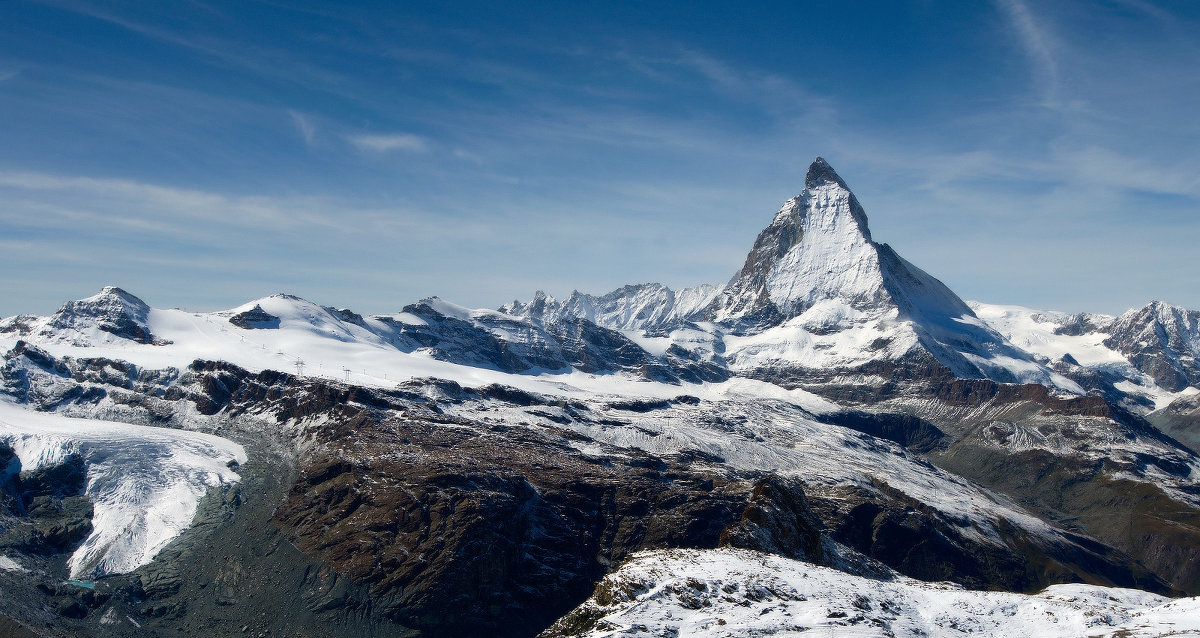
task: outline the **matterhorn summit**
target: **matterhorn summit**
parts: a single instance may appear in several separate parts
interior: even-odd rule
[[[787,201],[756,240],[742,267],[706,310],[709,319],[726,325],[736,334],[753,336],[744,352],[728,354],[735,367],[798,368],[854,368],[878,360],[928,360],[928,355],[956,376],[992,378],[1003,381],[1034,381],[1077,390],[1074,384],[1058,377],[1013,346],[976,316],[964,301],[938,280],[899,256],[890,246],[873,241],[865,211],[846,183],[823,158],[817,157],[808,169],[803,192]]]
[[[759,235],[742,268],[713,302],[709,310],[716,321],[749,319],[772,323],[798,315],[822,300],[837,299],[859,309],[874,308],[886,299],[879,257],[872,241],[863,209],[846,185],[825,160],[818,157],[808,169],[803,192],[785,202],[770,224]]]
[[[817,305],[831,300],[860,312],[898,311],[898,318],[937,318],[974,316],[967,305],[939,281],[898,256],[888,245],[873,242],[864,209],[846,184],[823,158],[817,157],[808,169],[803,192],[785,202],[770,224],[759,235],[742,268],[714,300],[709,310],[716,321],[750,320],[760,324],[775,324],[800,315]]]

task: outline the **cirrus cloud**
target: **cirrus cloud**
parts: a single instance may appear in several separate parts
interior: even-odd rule
[[[427,140],[419,136],[407,133],[392,133],[390,134],[364,134],[347,136],[347,141],[360,150],[370,152],[385,153],[395,151],[400,151],[422,153],[428,151],[430,147]]]

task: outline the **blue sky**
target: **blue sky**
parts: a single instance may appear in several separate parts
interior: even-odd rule
[[[801,190],[805,168],[817,154],[828,159],[868,210],[873,234],[966,298],[1052,309],[1117,313],[1155,298],[1200,309],[1200,3],[1033,1],[791,2],[742,7],[734,3],[530,3],[366,2],[334,10],[322,2],[109,2],[8,0],[0,9],[0,315],[44,313],[110,283],[124,287],[155,306],[215,310],[279,291],[366,313],[390,312],[430,294],[472,307],[492,307],[542,289],[559,296],[654,280],[675,287],[725,282],[783,201]]]

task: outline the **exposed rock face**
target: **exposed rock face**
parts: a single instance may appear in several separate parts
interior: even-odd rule
[[[842,489],[826,498],[813,500],[814,511],[825,523],[832,538],[906,575],[928,581],[952,580],[973,588],[1033,592],[1044,588],[1047,583],[1083,581],[1095,584],[1135,587],[1165,593],[1172,589],[1164,580],[1115,551],[1083,535],[1070,536],[1051,547],[1039,547],[1039,541],[1015,526],[1001,526],[999,531],[1009,547],[1020,547],[1021,551],[1015,552],[992,545],[972,542],[969,521],[948,518],[886,484],[877,483],[880,493],[857,489]]]
[[[6,519],[0,533],[0,548],[41,555],[69,554],[91,531],[92,507],[84,493],[86,478],[83,461],[78,455],[68,456],[59,464],[24,472],[11,447],[0,442],[0,466],[6,467],[1,495],[6,510],[0,517]]]
[[[488,398],[536,408],[547,399],[498,387],[473,390],[449,384],[440,386],[437,403],[412,403],[417,397],[359,390],[340,396],[337,388],[289,396],[287,390],[272,404],[291,419],[325,411],[335,418],[317,434],[314,450],[301,459],[300,478],[275,517],[296,546],[370,589],[375,610],[410,630],[461,635],[529,635],[584,598],[597,578],[634,551],[644,548],[738,546],[816,560],[826,559],[822,531],[873,558],[913,576],[955,580],[974,586],[1037,589],[1049,582],[1078,579],[1163,590],[1168,587],[1114,552],[1080,536],[1081,543],[1065,543],[1050,552],[1016,528],[1005,532],[1025,554],[971,541],[968,521],[952,521],[895,490],[829,494],[807,499],[801,483],[772,477],[742,477],[690,459],[656,458],[633,450],[628,458],[580,455],[575,446],[589,443],[566,430],[532,430],[438,414],[439,402],[470,403]],[[228,371],[221,385],[231,390],[224,411],[264,405],[259,398],[273,393],[254,387],[274,379]],[[587,405],[567,406],[564,414],[588,420]],[[301,396],[325,397],[310,402]]]
[[[824,546],[823,524],[811,508],[800,481],[768,476],[756,481],[745,509],[738,520],[725,528],[721,536],[721,545],[765,552],[821,564],[831,560]]]
[[[960,443],[936,459],[939,465],[973,478],[1000,492],[1011,495],[1036,513],[1068,520],[1071,526],[1135,558],[1149,570],[1178,590],[1191,593],[1200,589],[1200,570],[1196,567],[1200,554],[1200,511],[1181,503],[1178,496],[1147,482],[1122,477],[1143,475],[1147,472],[1190,472],[1190,468],[1173,466],[1171,459],[1146,458],[1110,461],[1058,454],[1036,449],[1018,452],[1000,450],[974,439]],[[1139,588],[1154,589],[1140,582]]]
[[[235,326],[245,329],[263,329],[278,328],[280,320],[279,317],[269,314],[262,308],[260,304],[255,304],[253,308],[236,314],[229,318],[229,322]]]
[[[924,378],[899,374],[910,381],[868,386],[805,385],[840,401],[858,404],[870,411],[829,414],[828,420],[924,451],[936,465],[1002,493],[1049,520],[1069,520],[1071,527],[1129,554],[1174,587],[1187,592],[1200,590],[1200,577],[1188,566],[1196,563],[1190,555],[1200,544],[1196,517],[1200,511],[1193,479],[1198,463],[1196,455],[1142,419],[1106,402],[1101,396],[1055,397],[1044,386],[1003,384],[981,379],[958,379],[945,375]],[[873,557],[880,558],[861,542],[834,536]],[[1084,569],[1095,574],[1093,559],[1075,558]],[[1174,477],[1161,482],[1150,477]]]
[[[890,440],[916,452],[931,452],[944,446],[947,442],[945,433],[928,421],[912,415],[891,413],[876,413],[856,411],[844,411],[824,416],[828,422],[862,432],[883,439]]]
[[[1109,338],[1104,341],[1105,345],[1126,355],[1133,365],[1150,376],[1163,388],[1177,392],[1189,386],[1200,387],[1200,311],[1191,311],[1157,301],[1137,310],[1132,310],[1116,319],[1112,326]]]
[[[374,424],[369,416],[346,423],[354,435],[336,438],[337,453],[305,459],[298,482],[276,516],[297,547],[330,563],[337,571],[370,586],[380,612],[401,625],[440,635],[529,635],[542,628],[584,598],[609,565],[618,564],[632,551],[647,547],[716,546],[723,530],[745,505],[746,482],[707,476],[677,464],[643,456],[619,465],[583,458],[557,438],[509,429],[485,429],[467,422],[451,428],[411,416]]]
[[[1200,394],[1196,394],[1189,397],[1178,398],[1166,407],[1147,416],[1148,420],[1167,434],[1179,440],[1196,452],[1200,452]]]
[[[150,331],[148,324],[149,306],[140,299],[119,288],[110,286],[103,289],[97,295],[81,300],[67,302],[50,320],[48,328],[52,330],[86,332],[90,330],[98,330],[120,338],[151,345],[157,341]]]

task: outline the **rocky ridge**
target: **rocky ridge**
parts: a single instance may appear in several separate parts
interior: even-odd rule
[[[802,468],[841,449],[862,459],[862,467],[894,467],[893,477],[922,476],[999,517],[970,519],[911,491],[910,483],[861,470],[827,475],[795,474],[783,458],[755,468],[747,461],[802,435],[783,426],[807,418],[784,403],[772,421],[738,404],[715,405],[687,395],[663,402],[568,400],[497,385],[473,388],[434,379],[410,381],[390,390],[356,387],[268,371],[256,373],[218,362],[196,362],[178,374],[152,375],[123,368],[101,360],[60,360],[26,346],[6,370],[21,370],[34,392],[31,406],[75,415],[201,427],[261,447],[263,437],[289,442],[271,476],[294,474],[277,508],[267,503],[243,511],[240,503],[260,500],[253,478],[201,525],[144,568],[103,579],[105,596],[87,602],[51,582],[33,606],[71,605],[80,623],[58,620],[68,633],[86,629],[93,635],[126,635],[134,624],[165,636],[183,626],[220,626],[248,611],[247,603],[304,592],[295,616],[258,619],[254,626],[284,632],[301,618],[311,627],[360,627],[338,635],[450,633],[457,635],[532,635],[585,598],[598,578],[640,549],[731,546],[785,555],[877,576],[890,568],[922,577],[949,578],[979,586],[1031,589],[1066,578],[1168,591],[1168,586],[1123,555],[1072,534],[1058,532],[1001,505],[892,445],[848,431],[793,464]],[[273,569],[279,548],[250,556],[208,538],[261,516],[264,505],[272,521],[258,532],[271,548],[283,540],[303,552],[299,565],[265,582],[254,575]],[[177,573],[199,560],[210,566],[214,587],[184,586]],[[629,445],[628,436],[668,442],[654,446]],[[8,607],[2,612],[28,623],[38,618]],[[107,616],[117,619],[100,629],[86,621]],[[727,447],[714,448],[699,439],[706,433]]]

